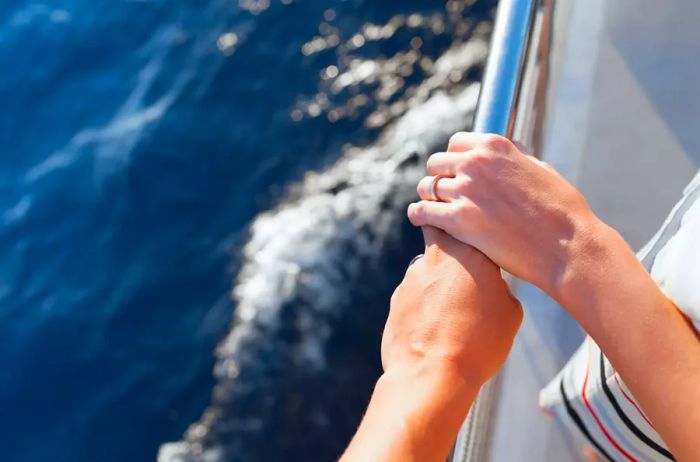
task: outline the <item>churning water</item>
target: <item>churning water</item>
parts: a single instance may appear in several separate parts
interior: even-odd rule
[[[0,450],[7,461],[211,461],[334,460],[348,441],[361,416],[379,370],[379,343],[389,297],[411,257],[420,250],[420,235],[403,218],[428,154],[443,148],[451,132],[467,128],[476,102],[493,1],[270,0],[32,2],[24,0],[0,4],[0,251]]]

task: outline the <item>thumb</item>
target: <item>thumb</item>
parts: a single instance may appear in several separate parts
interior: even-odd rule
[[[422,226],[421,229],[423,234],[426,250],[427,251],[433,247],[438,246],[438,244],[442,239],[445,233],[437,228],[430,226]]]
[[[462,257],[465,254],[473,252],[473,248],[455,239],[445,232],[437,228],[430,226],[423,226],[422,228],[425,244],[425,255],[441,251],[458,258]]]
[[[429,261],[438,261],[447,255],[459,261],[462,266],[467,267],[475,268],[475,265],[481,265],[487,263],[493,266],[494,270],[498,267],[492,262],[481,252],[477,249],[454,238],[440,229],[428,226],[422,227],[425,243],[425,248],[424,257]]]

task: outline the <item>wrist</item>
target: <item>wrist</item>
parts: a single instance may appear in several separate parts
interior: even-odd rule
[[[385,372],[378,380],[366,413],[355,437],[341,460],[346,461],[369,460],[434,462],[445,460],[478,389],[447,370],[438,373],[434,367],[395,367]]]
[[[428,373],[422,368],[391,370],[382,375],[376,385],[372,401],[381,402],[385,413],[394,416],[396,424],[407,439],[413,442],[419,452],[429,447],[435,448],[435,454],[442,453],[446,456],[480,388],[480,384],[466,379],[451,368],[442,366],[435,368],[431,367]],[[426,457],[419,457],[415,460],[431,460]]]
[[[571,245],[569,257],[559,271],[554,288],[549,294],[586,328],[591,319],[600,319],[595,313],[612,300],[617,299],[624,293],[630,294],[639,293],[655,286],[629,246],[617,231],[596,218],[596,220],[585,225]]]
[[[464,373],[458,367],[440,363],[436,361],[431,363],[424,361],[409,366],[393,367],[384,372],[378,381],[377,386],[381,386],[387,389],[392,389],[404,391],[409,389],[428,402],[437,404],[444,403],[467,403],[462,406],[468,408],[470,403],[474,398],[483,384],[477,377],[465,377]]]
[[[609,257],[610,251],[609,247],[615,239],[616,232],[591,213],[572,220],[568,238],[558,240],[559,251],[547,266],[547,272],[542,289],[554,299],[563,305],[570,297],[571,293],[583,277],[590,275],[587,270],[595,262],[602,263]]]

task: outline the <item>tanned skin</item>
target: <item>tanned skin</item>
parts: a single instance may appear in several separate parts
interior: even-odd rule
[[[404,279],[392,297],[390,311],[383,337],[381,350],[384,373],[378,381],[363,421],[341,461],[346,462],[387,461],[406,462],[444,462],[460,427],[480,387],[499,370],[506,358],[522,319],[521,307],[502,279],[500,269],[480,252],[433,228],[424,228],[425,256],[409,267]]]

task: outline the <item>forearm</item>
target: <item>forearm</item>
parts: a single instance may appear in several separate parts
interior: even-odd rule
[[[422,371],[406,373],[402,371],[384,374],[378,381],[365,416],[341,462],[396,461],[444,462],[455,439],[459,429],[478,391],[478,385],[467,384],[462,377],[452,373],[426,374]]]
[[[615,231],[602,224],[596,224],[591,232],[581,240],[582,246],[572,249],[572,259],[562,276],[556,298],[577,320],[594,339],[623,378],[678,460],[700,460],[700,450],[695,441],[697,430],[700,426],[700,343],[695,331],[682,314],[661,291],[623,240]]]

